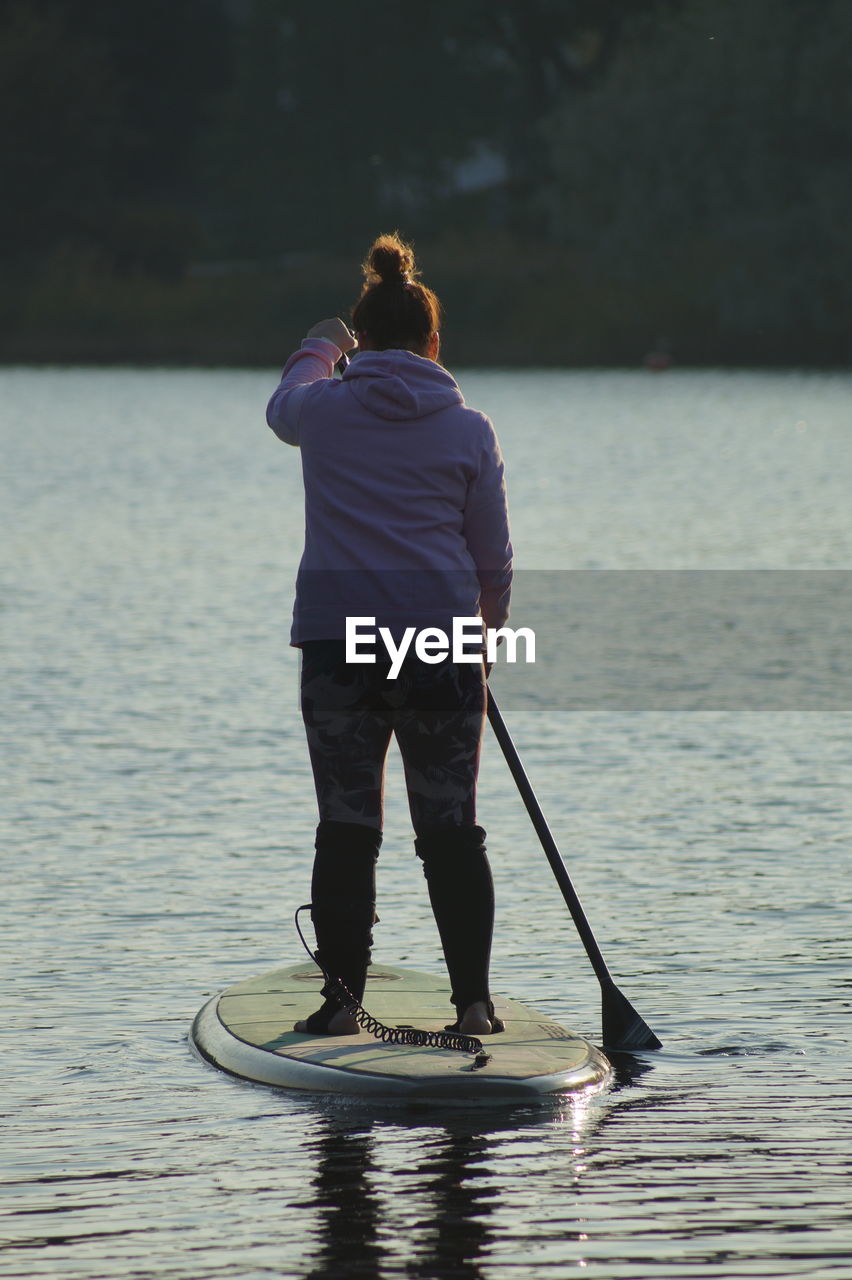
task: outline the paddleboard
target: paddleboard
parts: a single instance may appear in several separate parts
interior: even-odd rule
[[[612,1069],[603,1054],[588,1042],[535,1009],[513,1000],[494,996],[495,1014],[507,1024],[505,1032],[481,1037],[484,1052],[480,1056],[451,1049],[384,1043],[365,1031],[349,1036],[319,1036],[293,1032],[293,1024],[321,1006],[323,977],[317,967],[309,963],[275,970],[232,986],[209,1001],[196,1015],[190,1040],[201,1055],[216,1066],[245,1080],[297,1090],[418,1101],[516,1102],[589,1089],[608,1080]],[[452,1015],[447,979],[405,969],[375,965],[370,967],[363,1005],[375,1019],[388,1026],[407,1026],[441,1032]]]

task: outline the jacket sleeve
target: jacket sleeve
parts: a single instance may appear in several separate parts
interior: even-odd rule
[[[499,444],[490,421],[485,417],[478,471],[468,488],[464,519],[464,536],[476,566],[480,587],[480,610],[486,626],[496,628],[504,626],[508,619],[511,593],[513,548],[511,543],[503,460]]]
[[[333,342],[319,338],[306,338],[302,342],[299,350],[290,357],[285,365],[279,385],[269,401],[266,413],[266,419],[269,426],[282,441],[297,447],[300,442],[302,408],[309,386],[316,381],[333,377],[335,362],[340,358],[340,351]]]

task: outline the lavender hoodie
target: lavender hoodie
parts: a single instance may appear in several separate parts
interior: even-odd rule
[[[435,626],[451,633],[453,617],[481,616],[488,626],[500,627],[508,620],[512,557],[501,451],[487,416],[467,406],[453,377],[435,361],[401,350],[357,353],[340,381],[332,377],[339,350],[326,339],[306,339],[288,361],[267,409],[267,423],[282,441],[300,447],[305,491],[305,547],[298,573],[291,641],[344,638],[346,616],[370,616],[397,635],[407,626]]]

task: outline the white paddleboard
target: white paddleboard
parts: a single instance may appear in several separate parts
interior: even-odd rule
[[[367,1032],[339,1037],[294,1033],[292,1026],[321,1005],[322,973],[309,963],[266,973],[233,986],[207,1002],[193,1022],[191,1041],[202,1056],[219,1068],[250,1081],[304,1091],[432,1101],[516,1102],[589,1089],[609,1079],[611,1066],[599,1050],[546,1015],[516,1001],[494,996],[495,1014],[507,1024],[505,1032],[481,1037],[487,1062],[457,1050],[383,1043]],[[389,966],[371,966],[363,1003],[370,1014],[388,1027],[410,1026],[429,1031],[442,1031],[452,1016],[447,979]]]

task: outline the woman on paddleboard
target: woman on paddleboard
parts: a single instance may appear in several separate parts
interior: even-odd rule
[[[291,643],[302,650],[301,702],[319,809],[311,892],[318,958],[327,976],[341,980],[359,1002],[363,999],[375,914],[375,868],[381,842],[384,763],[392,734],[402,754],[417,856],[422,860],[452,988],[457,1030],[477,1036],[501,1029],[489,996],[489,967],[494,911],[493,887],[482,828],[476,823],[475,792],[487,700],[481,642],[463,652],[441,646],[439,632],[452,642],[456,620],[477,617],[490,629],[508,621],[512,557],[501,451],[489,418],[466,405],[454,378],[438,363],[441,308],[437,297],[417,279],[413,250],[393,234],[376,240],[364,265],[365,282],[348,327],[338,318],[316,323],[288,362],[267,410],[267,423],[281,440],[301,449],[305,496],[305,545],[297,579]],[[343,1005],[326,995],[325,1004],[295,1028],[313,1034],[355,1034],[359,1025]],[[357,348],[341,379],[334,378],[335,364]]]

